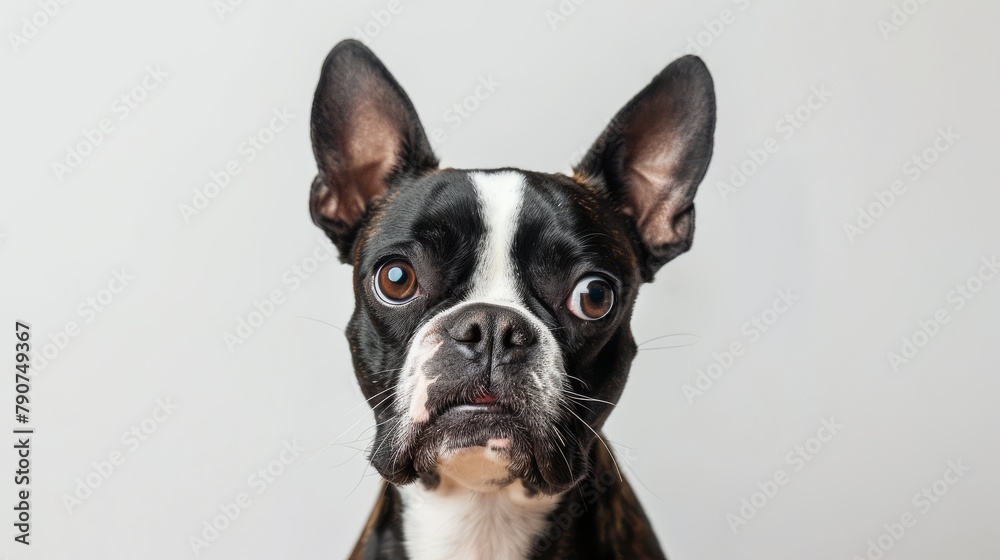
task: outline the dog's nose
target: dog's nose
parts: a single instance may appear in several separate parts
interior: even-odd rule
[[[528,349],[536,343],[535,329],[524,315],[513,309],[490,304],[474,304],[464,308],[453,319],[446,329],[452,339],[467,358],[475,360],[488,357],[492,358],[495,364],[504,364],[520,361],[526,358]]]

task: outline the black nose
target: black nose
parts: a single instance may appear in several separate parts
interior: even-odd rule
[[[473,304],[462,309],[445,328],[464,356],[472,360],[491,359],[495,365],[514,363],[525,360],[530,349],[536,342],[535,329],[524,315],[512,309],[490,304]]]

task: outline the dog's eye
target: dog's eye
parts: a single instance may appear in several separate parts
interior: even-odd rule
[[[417,295],[418,287],[415,271],[410,263],[402,259],[394,259],[387,262],[380,267],[374,278],[374,285],[377,295],[386,303],[392,305],[398,305],[408,302]]]
[[[602,318],[608,314],[614,305],[614,294],[613,289],[609,282],[599,276],[593,275],[585,277],[578,282],[568,298],[567,305],[571,312],[581,319],[590,321]]]

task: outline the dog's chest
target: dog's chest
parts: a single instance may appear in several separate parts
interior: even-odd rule
[[[451,559],[474,560],[524,560],[546,525],[547,516],[558,504],[558,498],[550,496],[527,497],[523,488],[518,482],[502,490],[486,493],[455,489],[448,491],[439,490],[429,491],[415,484],[400,488],[403,500],[403,526],[405,546],[410,560],[436,560]]]

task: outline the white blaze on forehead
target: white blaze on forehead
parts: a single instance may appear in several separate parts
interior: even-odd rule
[[[485,233],[474,273],[470,299],[475,300],[520,302],[515,266],[512,260],[512,251],[523,201],[525,176],[512,170],[494,173],[472,172],[470,178],[475,187],[485,228]]]

